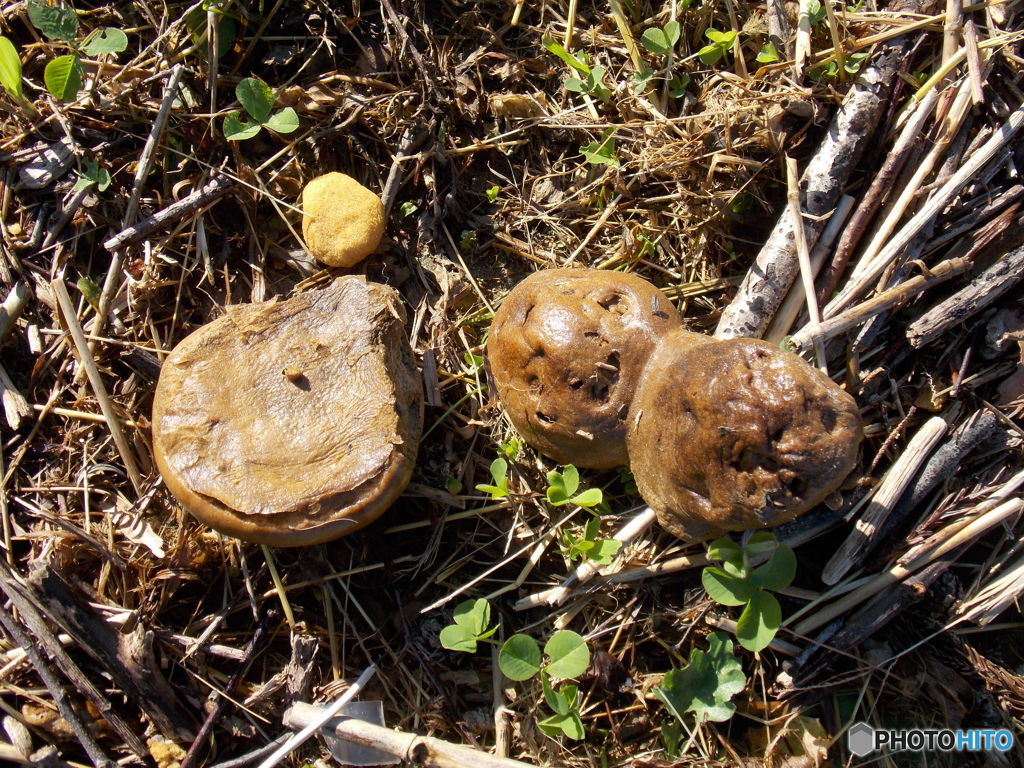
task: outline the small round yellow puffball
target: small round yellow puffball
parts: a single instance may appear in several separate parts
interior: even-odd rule
[[[304,213],[302,221],[303,235],[310,253],[319,261],[329,266],[351,267],[372,253],[377,249],[385,228],[385,215],[382,201],[376,194],[345,174],[332,172],[313,179],[303,188],[301,204]]]

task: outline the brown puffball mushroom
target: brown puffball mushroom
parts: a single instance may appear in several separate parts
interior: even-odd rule
[[[238,306],[181,341],[162,365],[153,408],[153,447],[156,463],[168,488],[192,515],[220,532],[244,540],[278,546],[294,546],[324,542],[356,530],[375,520],[404,490],[412,473],[422,426],[422,388],[405,334],[403,309],[395,290],[351,276],[338,279],[326,289],[302,293],[290,299]]]
[[[304,187],[301,200],[303,237],[310,252],[317,260],[329,266],[351,267],[373,253],[378,247],[385,228],[385,214],[382,201],[376,194],[345,174],[332,172],[313,179]]]
[[[625,441],[628,413],[638,377],[661,335],[683,324],[671,301],[654,286],[636,275],[593,269],[548,269],[530,275],[513,289],[496,312],[487,341],[487,358],[500,400],[512,424],[532,447],[558,462],[584,467],[604,469],[628,464]]]
[[[654,509],[663,528],[688,541],[700,541],[734,531],[762,528],[788,522],[827,498],[852,470],[863,434],[861,419],[854,399],[819,371],[795,355],[757,339],[733,339],[694,345],[675,331],[665,337],[650,358],[639,383],[631,415],[628,442],[631,467],[642,497]]]

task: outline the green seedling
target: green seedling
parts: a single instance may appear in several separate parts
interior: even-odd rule
[[[72,49],[72,53],[55,57],[46,64],[43,75],[44,84],[52,96],[63,101],[75,100],[84,83],[84,73],[81,62],[81,55],[94,57],[122,52],[127,48],[128,38],[122,30],[111,27],[94,30],[80,44],[75,41],[79,31],[79,20],[74,9],[62,3],[50,6],[45,0],[28,0],[27,7],[29,19],[35,28],[50,40],[65,44]],[[14,93],[5,80],[4,84],[8,91]],[[20,63],[17,73],[20,80]]]
[[[553,506],[559,506],[571,503],[581,507],[588,508],[594,507],[602,503],[603,499],[602,490],[595,488],[586,490],[574,496],[579,488],[579,473],[576,467],[570,464],[566,466],[564,472],[553,470],[547,473],[548,487],[546,493],[547,501]]]
[[[730,700],[746,686],[746,680],[739,661],[733,654],[732,643],[724,633],[715,632],[708,636],[709,648],[707,652],[693,648],[687,666],[667,672],[661,685],[653,690],[655,694],[678,721],[684,724],[684,715],[689,712],[693,713],[698,723],[705,721],[722,722],[729,720],[735,712],[737,706]],[[678,750],[678,739],[673,746]]]
[[[600,517],[592,517],[584,527],[582,536],[578,537],[567,531],[563,533],[563,539],[562,552],[568,564],[579,559],[601,565],[610,564],[621,547],[622,542],[615,539],[599,539],[600,527]]]
[[[22,73],[22,64],[18,53],[12,42],[6,37],[0,37],[0,83],[12,98],[19,102],[25,102]]]
[[[567,90],[587,95],[596,98],[603,103],[610,101],[612,91],[603,84],[605,69],[599,66],[590,66],[588,58],[585,53],[574,54],[568,51],[549,36],[545,36],[543,43],[545,48],[563,61],[575,74],[567,76],[563,82],[563,87]]]
[[[771,591],[783,589],[793,581],[796,569],[796,558],[791,548],[777,542],[773,534],[766,532],[757,532],[742,547],[728,538],[717,539],[708,546],[708,559],[722,562],[722,567],[708,566],[702,572],[702,584],[712,599],[725,606],[744,606],[737,623],[736,638],[744,648],[756,652],[767,646],[774,637],[781,623],[781,607]],[[765,557],[767,561],[756,567],[751,562]]]
[[[473,653],[477,651],[477,643],[488,640],[497,630],[497,625],[490,627],[490,605],[486,599],[481,598],[474,600],[468,600],[457,605],[453,612],[453,624],[444,627],[440,632],[439,637],[442,647],[455,651]]]
[[[475,251],[478,244],[478,237],[475,230],[464,230],[460,236],[460,250],[467,253]]]
[[[756,57],[756,61],[763,64],[768,64],[780,61],[780,56],[776,46],[772,41],[768,41],[763,47]]]
[[[499,668],[508,679],[519,682],[526,681],[540,675],[546,702],[555,714],[537,723],[539,728],[550,735],[561,733],[572,739],[583,739],[584,731],[578,708],[578,686],[567,684],[555,689],[551,680],[567,680],[583,674],[590,666],[590,651],[583,637],[570,630],[559,630],[548,639],[542,651],[537,641],[528,635],[520,633],[512,635],[500,647],[498,655]],[[441,645],[446,649],[468,653],[476,652],[478,642],[497,643],[491,639],[498,626],[490,627],[490,606],[485,598],[461,602],[453,611],[453,624],[444,627],[439,634]]]
[[[405,201],[399,205],[398,211],[401,218],[406,218],[414,214],[418,211],[418,207],[416,203],[411,201]]]
[[[515,438],[510,438],[510,439],[500,444],[498,449],[501,454],[511,460],[515,460],[518,456],[520,451],[520,446],[519,441]]]
[[[570,630],[562,630],[553,634],[545,644],[543,652],[549,659],[548,664],[542,664],[540,647],[532,637],[524,634],[513,635],[502,646],[499,652],[499,666],[503,674],[511,680],[524,681],[540,674],[545,701],[554,714],[536,723],[541,730],[550,735],[561,733],[572,739],[583,739],[584,730],[578,709],[578,687],[569,683],[556,689],[551,682],[552,678],[564,680],[577,677],[585,672],[590,664],[590,652],[585,640],[577,633]]]
[[[822,66],[812,68],[808,73],[813,80],[820,81],[826,79],[836,78],[839,73],[839,65],[837,61],[833,60]],[[864,62],[870,55],[866,52],[856,52],[844,57],[843,68],[848,75],[856,75],[860,70]]]
[[[97,283],[87,276],[82,276],[77,281],[76,286],[93,309],[98,311],[98,307],[101,294],[101,288]]]
[[[111,182],[111,177],[108,171],[99,165],[97,161],[88,159],[82,160],[82,169],[76,172],[79,178],[75,184],[73,190],[77,192],[90,186],[96,185],[97,190],[101,192],[107,189]]]
[[[667,720],[662,723],[660,727],[660,733],[664,751],[667,757],[673,760],[677,760],[682,756],[680,748],[683,742],[683,737],[684,733],[682,724],[678,722]]]
[[[509,493],[507,471],[508,467],[508,463],[505,459],[498,457],[490,465],[489,470],[494,483],[493,485],[485,484],[477,484],[475,487],[477,491],[488,493],[494,501],[498,501],[507,498]]]
[[[807,16],[812,27],[816,26],[826,19],[827,15],[827,10],[819,0],[810,0],[807,6]]]
[[[493,203],[496,201],[500,193],[500,188],[497,184],[492,186],[485,190],[485,192],[488,202]]]
[[[735,42],[738,33],[734,31],[722,32],[712,28],[705,30],[705,35],[711,42],[700,49],[697,54],[700,61],[709,66],[715,64],[731,51]]]
[[[652,27],[646,30],[641,37],[641,42],[647,50],[658,55],[667,57],[672,52],[680,37],[680,24],[675,21],[668,21],[663,28]]]
[[[573,740],[580,740],[584,738],[585,733],[578,707],[579,691],[577,686],[573,684],[566,684],[557,689],[553,688],[546,677],[542,677],[542,683],[545,702],[554,714],[537,722],[538,728],[547,735],[555,736],[561,733]]]
[[[449,493],[454,496],[460,495],[463,489],[463,484],[457,477],[450,476],[445,479],[445,487],[448,492]]]
[[[618,168],[620,162],[615,154],[614,136],[615,127],[605,129],[602,133],[600,140],[596,140],[580,147],[580,151],[588,162],[594,165],[607,165]]]
[[[241,111],[232,111],[226,115],[223,128],[227,140],[240,141],[253,138],[265,127],[279,134],[293,133],[299,126],[299,120],[294,108],[288,107],[272,113],[274,101],[273,91],[262,79],[249,77],[239,81],[235,91],[236,97],[251,119],[243,119]]]
[[[467,367],[467,374],[471,376],[476,374],[483,368],[484,362],[483,356],[473,354],[469,352],[464,352],[462,357],[464,362]]]

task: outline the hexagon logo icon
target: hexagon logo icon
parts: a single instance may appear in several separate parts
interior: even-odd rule
[[[852,754],[862,758],[874,750],[874,729],[868,724],[862,721],[859,721],[851,726],[847,733],[847,742],[848,748]]]

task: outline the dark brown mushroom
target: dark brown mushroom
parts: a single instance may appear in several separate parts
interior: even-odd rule
[[[245,540],[280,546],[320,543],[356,530],[376,519],[404,489],[411,475],[422,426],[422,388],[405,335],[403,309],[395,290],[350,275],[321,290],[302,293],[290,299],[239,306],[182,340],[163,364],[153,406],[153,444],[155,459],[167,486],[191,514],[218,531]]]
[[[535,273],[517,285],[496,312],[487,343],[489,365],[500,399],[511,422],[532,447],[561,463],[570,463],[579,467],[610,468],[627,464],[625,439],[628,414],[638,376],[661,335],[683,324],[670,300],[654,286],[636,275],[593,269],[552,269]]]
[[[787,522],[824,500],[852,471],[863,432],[855,400],[819,371],[797,356],[757,339],[732,339],[695,345],[679,331],[666,335],[650,359],[636,390],[628,440],[631,467],[642,497],[656,511],[661,526],[687,541],[700,541],[731,531],[755,529]]]

